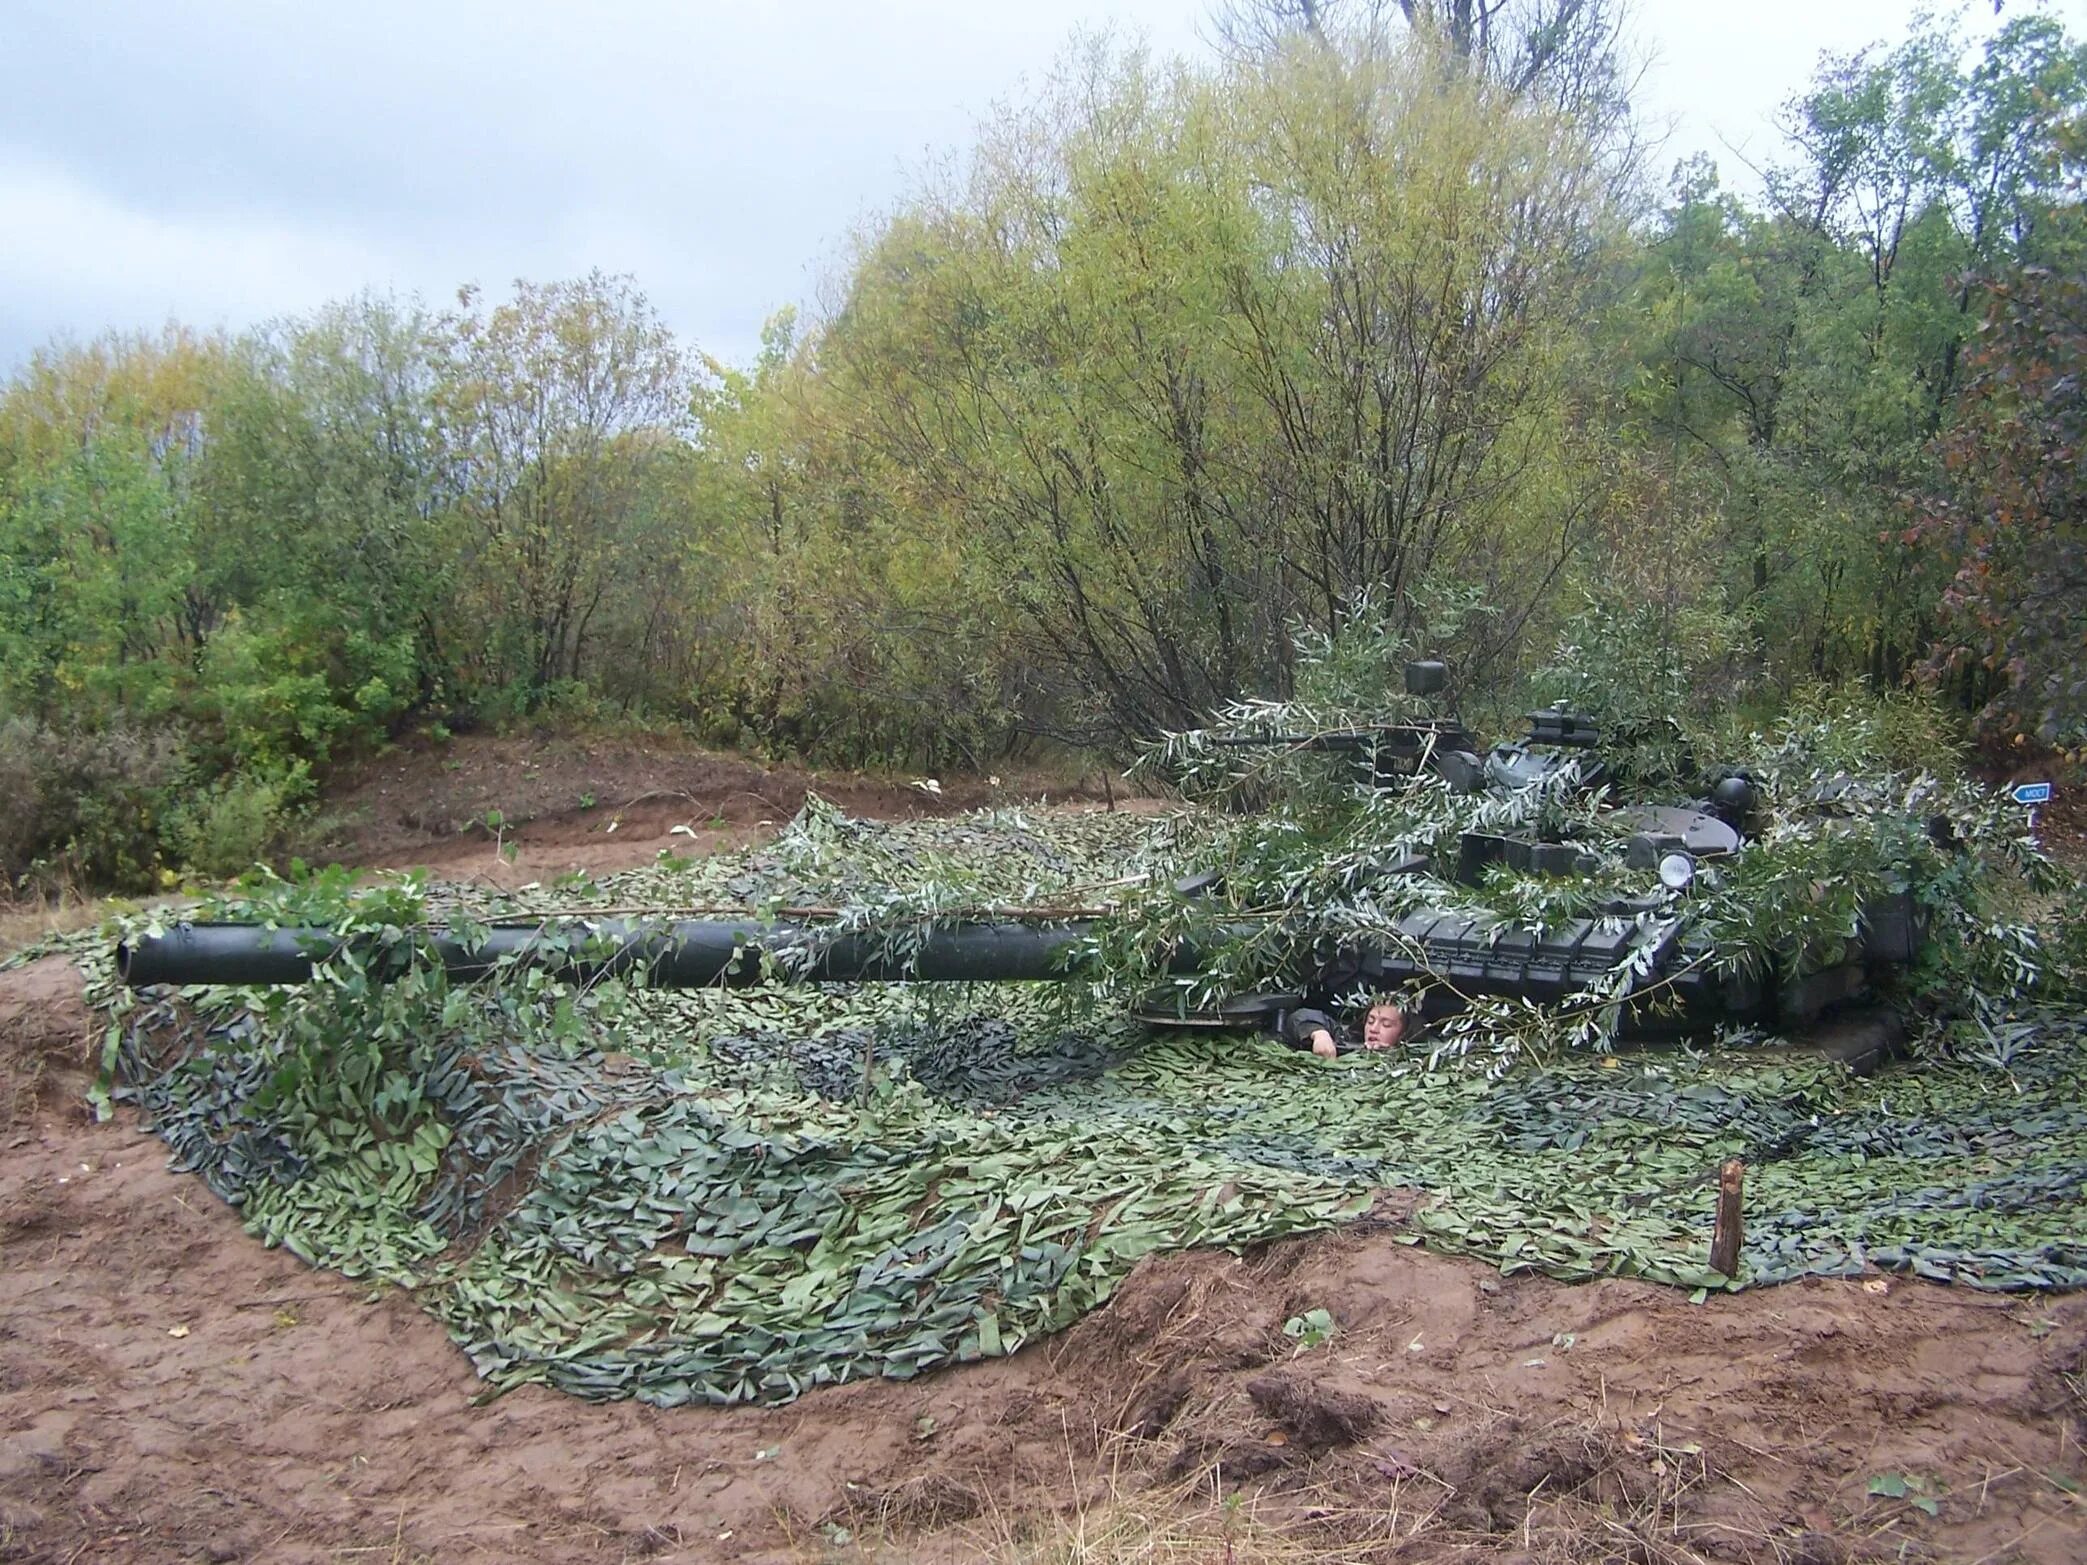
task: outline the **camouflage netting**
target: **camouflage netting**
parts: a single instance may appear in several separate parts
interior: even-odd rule
[[[1015,1349],[1101,1303],[1142,1255],[1194,1245],[1242,1246],[1352,1221],[1388,1186],[1428,1192],[1410,1223],[1418,1242],[1564,1278],[1627,1274],[1692,1288],[1726,1285],[1707,1265],[1716,1168],[1729,1155],[1750,1162],[1743,1285],[1877,1267],[1992,1289],[2087,1286],[2087,1027],[2049,1013],[2014,1018],[1984,1064],[1931,1062],[1863,1081],[1824,1061],[1766,1051],[1577,1057],[1492,1080],[1484,1070],[1367,1055],[1325,1063],[1261,1039],[1204,1034],[1151,1040],[1111,1015],[1079,1014],[1061,986],[858,986],[665,993],[551,984],[372,986],[346,981],[261,997],[223,990],[147,1000],[129,1017],[116,1076],[175,1150],[264,1237],[317,1264],[413,1289],[497,1386],[537,1379],[586,1397],[635,1396],[663,1404],[788,1399],[810,1386],[870,1375],[898,1376]],[[528,893],[529,907],[841,903],[851,888],[904,887],[964,863],[967,898],[1070,902],[1133,863],[1150,825],[1111,816],[999,817],[872,827],[815,814],[771,850]]]

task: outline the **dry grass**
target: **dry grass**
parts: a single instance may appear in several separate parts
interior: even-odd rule
[[[890,1506],[858,1545],[859,1558],[950,1558],[1014,1565],[1359,1565],[1512,1557],[1525,1565],[1579,1565],[1628,1559],[1641,1565],[1700,1565],[1709,1558],[1788,1562],[1788,1540],[1772,1537],[1769,1517],[1751,1518],[1744,1489],[1721,1478],[1698,1446],[1598,1419],[1526,1429],[1502,1412],[1493,1439],[1478,1441],[1461,1476],[1431,1472],[1360,1447],[1239,1484],[1214,1466],[1183,1482],[1154,1482],[1146,1460],[1118,1443],[1105,1470],[1084,1472],[1069,1445],[1059,1504],[1024,1504],[1036,1491],[1006,1500],[969,1486],[960,1505]],[[1723,1498],[1714,1515],[1703,1504],[1715,1492]]]
[[[1213,1565],[1321,1565],[1379,1557],[1374,1541],[1359,1553],[1357,1537],[1339,1541],[1298,1527],[1292,1495],[1278,1498],[1239,1491],[1225,1493],[1206,1483],[1145,1489],[1113,1479],[1101,1498],[1061,1513],[991,1514],[962,1532],[971,1557],[997,1565]]]
[[[88,896],[69,889],[52,898],[0,899],[0,961],[53,935],[70,933],[97,925],[125,906],[114,899]]]

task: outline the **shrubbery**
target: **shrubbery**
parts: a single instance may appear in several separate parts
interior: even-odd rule
[[[309,800],[312,791],[308,769],[300,761],[275,778],[239,773],[183,799],[169,811],[166,837],[181,864],[211,878],[232,878],[271,858],[297,809]]]
[[[0,873],[15,886],[26,880],[131,889],[149,886],[161,862],[160,843],[174,789],[186,765],[186,735],[166,724],[148,730],[120,723],[94,733],[54,729],[20,717],[0,721]]]
[[[17,717],[0,720],[0,897],[11,891],[48,891],[63,887],[133,891],[153,888],[166,872],[189,870],[216,878],[232,877],[269,858],[313,792],[310,769],[300,760],[271,773],[254,770],[213,775],[198,761],[188,730],[167,723],[148,728],[121,722],[97,731],[65,730]]]

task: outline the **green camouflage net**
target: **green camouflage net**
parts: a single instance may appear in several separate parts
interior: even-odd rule
[[[1695,1289],[1729,1285],[1707,1267],[1717,1165],[1731,1155],[1749,1161],[1747,1245],[1738,1286],[1875,1267],[2000,1290],[2087,1286],[2087,1032],[2077,1020],[2030,1012],[2006,1022],[2005,1053],[1984,1064],[1931,1061],[1860,1081],[1835,1064],[1773,1051],[1575,1056],[1492,1079],[1483,1070],[1363,1054],[1326,1063],[1261,1038],[1205,1034],[1151,1038],[1113,1016],[1069,1011],[1068,986],[844,986],[681,992],[573,989],[520,975],[513,985],[368,989],[352,980],[259,998],[225,990],[148,1000],[130,1015],[116,1075],[175,1151],[265,1238],[318,1265],[412,1289],[497,1388],[535,1379],[586,1397],[636,1396],[657,1403],[772,1401],[866,1374],[895,1377],[1014,1350],[1093,1309],[1144,1255],[1198,1245],[1238,1247],[1354,1221],[1389,1187],[1425,1192],[1402,1238],[1561,1278],[1635,1276]],[[815,813],[770,850],[522,894],[528,907],[843,904],[874,892],[902,905],[961,872],[965,899],[1071,903],[1133,862],[1151,825],[1116,817],[986,817],[872,827]],[[428,906],[457,912],[462,892],[438,887]]]

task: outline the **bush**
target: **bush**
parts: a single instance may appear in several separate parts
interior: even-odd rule
[[[10,884],[17,880],[34,855],[39,841],[39,797],[37,759],[41,749],[36,742],[39,727],[26,719],[10,718],[0,722],[0,877]]]
[[[2063,898],[2050,916],[2045,929],[2047,986],[2053,995],[2076,1004],[2087,1001],[2087,908],[2076,895]]]
[[[1672,605],[1617,593],[1589,593],[1585,607],[1569,622],[1551,661],[1535,678],[1539,699],[1564,702],[1599,722],[1604,734],[1604,754],[1619,777],[1650,783],[1685,780],[1692,770],[1690,741],[1712,704],[1733,694],[1741,625],[1714,602]]]
[[[269,764],[286,764],[292,757],[307,756],[323,759],[338,733],[354,724],[356,714],[338,700],[320,651],[290,628],[266,623],[250,623],[235,615],[211,637],[202,658],[198,708],[221,729],[225,752]]]
[[[216,880],[234,878],[270,856],[297,809],[311,794],[308,769],[300,762],[287,773],[274,777],[237,774],[191,796],[169,812],[167,840],[186,867]]]
[[[160,864],[159,835],[169,797],[187,762],[186,738],[182,730],[161,724],[150,730],[119,724],[94,732],[60,730],[20,717],[0,721],[0,872],[10,884],[71,882],[122,889],[149,887]]]
[[[1964,720],[1932,693],[1911,690],[1878,696],[1858,687],[1811,686],[1794,692],[1776,725],[1776,737],[1786,747],[1798,747],[1818,765],[1858,773],[1882,771],[1914,774],[1925,772],[1952,780],[1963,776],[1967,747]]]

